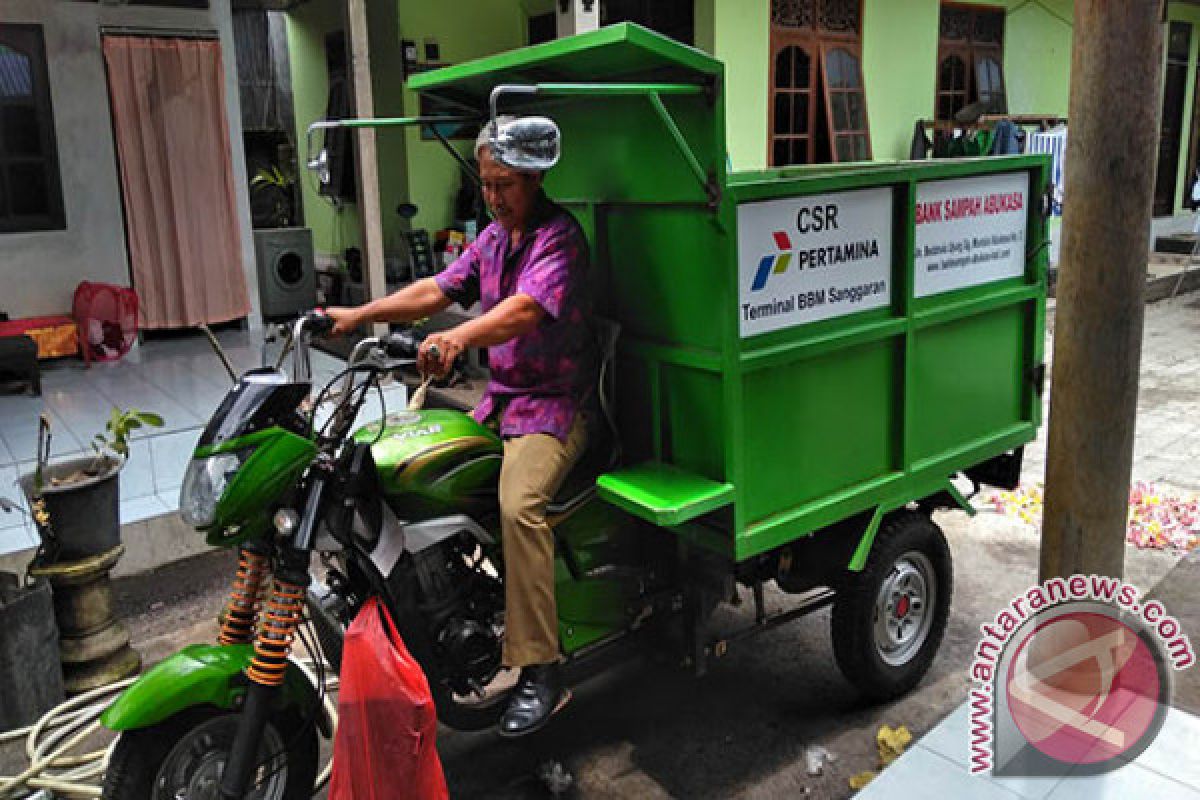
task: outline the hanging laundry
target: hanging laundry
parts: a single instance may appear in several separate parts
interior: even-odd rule
[[[909,156],[910,160],[922,160],[926,159],[934,148],[934,144],[930,139],[926,131],[924,121],[918,120],[915,125],[912,140],[910,146],[910,152]]]
[[[1029,136],[1027,152],[1032,153],[1049,153],[1052,157],[1051,177],[1053,202],[1052,213],[1056,216],[1062,216],[1063,186],[1065,174],[1065,161],[1067,137],[1067,129],[1065,125],[1043,132],[1034,133]]]
[[[1013,155],[1021,153],[1021,131],[1011,120],[1005,119],[998,122],[993,131],[993,137],[991,155]]]

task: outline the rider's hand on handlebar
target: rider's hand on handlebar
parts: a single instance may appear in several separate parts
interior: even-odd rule
[[[366,321],[363,317],[361,307],[354,308],[346,307],[328,307],[323,311],[335,321],[331,334],[336,336],[354,332]]]
[[[456,359],[465,349],[465,344],[453,329],[448,331],[431,333],[422,342],[418,351],[417,366],[420,373],[438,378],[445,376],[451,369]]]

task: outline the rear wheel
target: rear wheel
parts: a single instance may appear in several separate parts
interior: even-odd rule
[[[194,709],[176,715],[155,726],[122,733],[115,747],[105,778],[102,797],[111,800],[220,800],[219,782],[228,758],[239,718],[239,713]],[[311,797],[317,769],[318,747],[314,724],[289,714],[277,714],[267,723],[260,743],[258,757],[259,766],[253,774],[251,788],[244,796],[249,800],[298,800]]]
[[[890,515],[882,525],[863,572],[848,575],[840,584],[832,615],[832,636],[836,660],[843,674],[865,697],[882,702],[906,693],[918,683],[928,669],[938,649],[947,624],[952,590],[952,570],[950,553],[941,529],[923,512],[903,511]]]

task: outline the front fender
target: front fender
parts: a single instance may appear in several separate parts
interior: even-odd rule
[[[100,717],[101,723],[111,730],[119,732],[152,726],[187,708],[206,705],[228,710],[236,708],[249,683],[243,672],[253,657],[253,645],[209,645],[195,644],[187,647],[157,664],[124,691]],[[319,728],[327,737],[331,735],[331,722],[312,684],[298,666],[289,664],[279,702],[279,708],[297,709],[307,716],[315,716]]]

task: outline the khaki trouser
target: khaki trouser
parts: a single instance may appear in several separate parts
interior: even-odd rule
[[[506,666],[518,667],[556,662],[560,654],[555,589],[555,550],[553,533],[546,521],[546,507],[585,448],[587,435],[582,413],[578,414],[565,444],[550,434],[532,434],[506,439],[499,484],[505,571],[506,607],[503,661]]]

